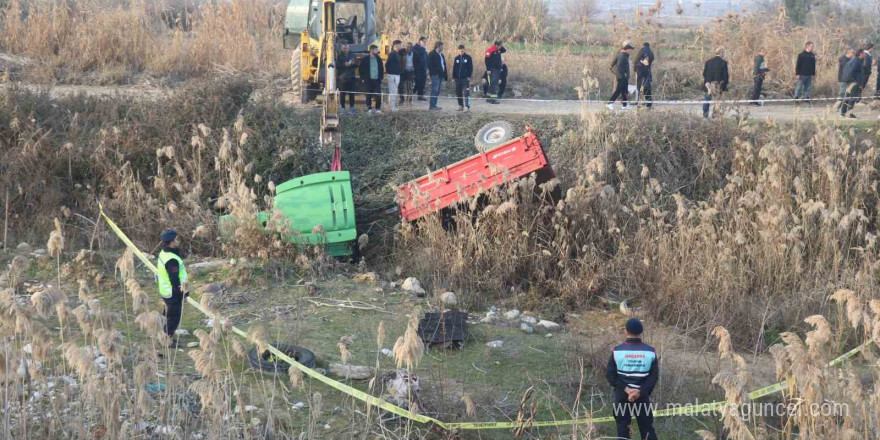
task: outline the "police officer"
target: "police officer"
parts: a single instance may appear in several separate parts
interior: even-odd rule
[[[658,440],[653,425],[653,411],[649,397],[659,378],[658,359],[654,348],[642,342],[640,337],[643,331],[643,323],[634,317],[626,321],[625,332],[626,339],[624,343],[615,347],[607,365],[606,378],[614,389],[613,410],[617,428],[617,437],[623,439],[631,439],[630,430],[632,417],[635,416],[642,440]]]
[[[498,100],[500,92],[501,72],[503,68],[503,59],[502,54],[506,53],[506,49],[501,40],[496,40],[492,46],[487,50],[485,56],[486,74],[488,82],[488,96],[487,103],[500,104]]]
[[[176,345],[175,333],[181,321],[183,298],[189,296],[187,286],[188,278],[186,268],[181,256],[180,245],[177,232],[171,228],[163,232],[160,237],[161,247],[158,257],[158,280],[159,292],[165,304],[166,332],[172,339],[172,346]]]

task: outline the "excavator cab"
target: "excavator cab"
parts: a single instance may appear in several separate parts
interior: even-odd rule
[[[302,102],[307,103],[323,91],[326,73],[323,68],[325,63],[322,57],[328,52],[335,53],[343,43],[348,44],[351,52],[359,59],[368,53],[370,45],[375,44],[380,47],[381,56],[386,59],[390,47],[386,37],[378,34],[376,20],[376,0],[289,0],[285,21],[284,48],[294,51],[291,66],[291,77],[293,89],[300,92]],[[332,29],[334,46],[332,52],[324,46],[329,37],[327,29]],[[324,19],[327,14],[333,15],[327,18],[334,21],[332,28],[325,25]]]

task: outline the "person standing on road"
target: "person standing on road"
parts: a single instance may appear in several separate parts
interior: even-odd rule
[[[501,40],[496,40],[493,45],[488,48],[485,55],[485,62],[488,85],[488,97],[487,102],[494,104],[499,104],[499,93],[503,64],[502,54],[506,53],[506,49]]]
[[[766,54],[764,49],[760,49],[754,61],[753,76],[754,82],[750,105],[757,106],[762,106],[760,101],[763,85],[766,75],[770,70],[766,64],[765,58]]]
[[[716,48],[715,52],[716,56],[712,58],[705,63],[703,75],[704,81],[704,94],[703,115],[704,119],[708,119],[709,115],[710,105],[709,101],[713,102],[713,118],[721,115],[721,104],[724,92],[726,93],[729,81],[728,63],[724,58],[725,52],[723,48]]]
[[[649,42],[644,42],[643,46],[637,54],[636,61],[634,65],[634,69],[637,77],[637,90],[639,91],[640,101],[646,102],[646,107],[650,109],[652,106],[652,67],[655,57],[653,51],[651,50]]]
[[[838,60],[838,82],[839,90],[838,99],[839,101],[837,105],[838,109],[842,104],[846,93],[847,83],[843,80],[843,76],[845,68],[850,59],[854,57],[854,53],[853,49],[847,49],[844,54]]]
[[[341,95],[340,97],[342,113],[345,113],[346,105],[346,97],[348,97],[350,111],[353,116],[356,112],[355,107],[356,77],[355,72],[357,62],[350,50],[349,44],[342,44],[340,53],[337,56],[336,67],[338,74]]]
[[[858,49],[855,54],[847,63],[844,69],[842,80],[846,83],[846,94],[840,110],[842,117],[857,118],[851,112],[861,94],[861,84],[865,84],[864,77],[864,62],[866,55],[862,49]]]
[[[415,70],[414,66],[413,45],[412,43],[407,43],[405,48],[400,50],[399,53],[401,60],[403,71],[399,93],[400,94],[399,101],[400,104],[407,102],[411,103],[414,85],[414,78]]]
[[[389,94],[389,102],[392,113],[397,111],[397,97],[399,89],[401,76],[403,70],[399,52],[401,44],[401,40],[394,40],[391,49],[385,64],[385,70]]]
[[[448,76],[446,62],[443,53],[444,44],[441,40],[435,43],[435,48],[430,54],[428,60],[429,71],[431,78],[431,93],[429,105],[429,110],[442,110],[437,106],[439,95],[441,91],[443,83],[448,80]]]
[[[621,97],[623,111],[629,109],[628,102],[629,72],[629,55],[634,48],[627,40],[619,51],[611,64],[610,68],[615,77],[615,90],[606,105],[610,110],[614,111],[614,102]]]
[[[414,82],[414,90],[413,94],[417,95],[417,101],[426,101],[424,97],[428,71],[428,53],[426,47],[427,41],[427,37],[420,37],[417,44],[413,48]]]
[[[156,267],[159,292],[165,306],[164,314],[166,319],[165,331],[172,341],[172,347],[176,347],[177,343],[175,333],[179,325],[182,314],[182,306],[184,298],[189,296],[188,289],[188,276],[183,260],[177,233],[174,229],[169,229],[162,232],[160,236],[160,250]]]
[[[809,103],[811,96],[812,79],[816,74],[816,57],[813,51],[815,45],[811,42],[806,42],[804,51],[798,55],[796,63],[796,69],[797,83],[794,95],[794,100],[804,99]]]
[[[502,56],[502,65],[499,77],[498,100],[500,105],[500,100],[502,99],[507,87],[508,81],[508,67]]]
[[[366,104],[368,113],[381,113],[382,97],[382,93],[381,86],[384,75],[384,68],[383,63],[379,55],[379,51],[377,45],[369,45],[370,52],[368,56],[361,60],[359,70],[360,76],[365,85],[366,97]],[[375,111],[373,108],[373,102],[375,102]]]
[[[871,53],[873,47],[873,43],[867,43],[862,46],[863,52],[865,53],[865,57],[863,61],[864,83],[860,86],[863,91],[867,89],[868,83],[870,78],[872,74],[873,63],[873,59]]]
[[[613,414],[617,427],[617,439],[632,439],[630,430],[633,415],[636,419],[642,440],[657,440],[657,435],[653,426],[653,411],[650,401],[650,396],[659,379],[659,359],[654,348],[642,342],[643,323],[634,317],[626,322],[624,334],[626,339],[624,343],[614,348],[606,368],[606,380],[614,388],[613,403]]]
[[[470,82],[473,72],[473,61],[471,56],[467,54],[464,45],[458,45],[459,55],[454,59],[452,76],[455,83],[455,91],[459,106],[458,111],[470,111]]]

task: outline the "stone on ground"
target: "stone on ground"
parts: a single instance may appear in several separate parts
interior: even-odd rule
[[[555,331],[561,329],[562,327],[561,325],[552,321],[546,320],[542,320],[537,323],[538,326],[542,327],[547,330]]]
[[[530,334],[534,332],[534,328],[533,328],[528,324],[524,322],[520,324],[520,329],[526,333],[528,333]]]
[[[452,292],[446,292],[440,295],[440,300],[444,305],[449,306],[453,306],[457,305],[457,296]]]
[[[417,278],[413,277],[410,277],[405,280],[401,286],[403,290],[421,295],[422,295],[426,292]]]

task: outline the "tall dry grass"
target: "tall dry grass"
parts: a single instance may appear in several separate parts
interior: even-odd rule
[[[273,0],[257,1],[205,2],[196,7],[174,8],[172,2],[143,1],[55,0],[37,1],[11,0],[2,12],[0,49],[30,58],[25,79],[40,82],[65,81],[86,81],[102,83],[130,83],[134,76],[143,73],[187,76],[203,74],[219,67],[243,71],[285,72],[287,55],[281,47],[280,36],[283,29],[283,2]]]

